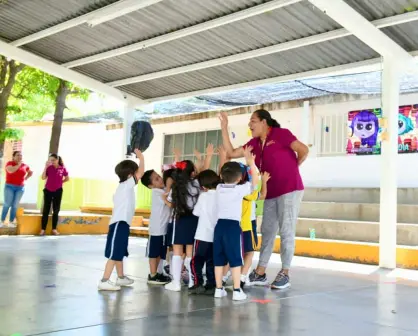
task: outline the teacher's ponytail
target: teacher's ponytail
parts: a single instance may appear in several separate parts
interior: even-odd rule
[[[264,119],[269,127],[277,128],[281,128],[281,126],[276,120],[272,118],[270,113],[267,110],[261,109],[254,111],[254,115],[255,113],[261,121]]]

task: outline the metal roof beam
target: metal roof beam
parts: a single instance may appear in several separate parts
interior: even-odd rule
[[[412,60],[412,58],[407,51],[400,46],[385,34],[378,29],[343,0],[307,0],[353,34],[371,48],[384,57],[400,63],[407,64]]]
[[[145,49],[154,46],[171,41],[212,29],[251,17],[270,11],[284,7],[302,1],[300,0],[275,0],[218,18],[208,21],[176,31],[132,44],[112,50],[100,53],[90,56],[82,58],[62,64],[67,67],[71,68],[115,57],[139,50]]]
[[[153,103],[203,95],[206,95],[233,91],[247,88],[251,88],[263,85],[280,83],[285,82],[310,78],[332,76],[378,71],[382,69],[382,59],[380,58],[373,59],[357,62],[325,68],[309,71],[294,74],[247,82],[218,87],[200,90],[177,94],[153,98],[147,99],[148,103],[154,102]],[[418,50],[410,53],[411,58],[418,56]]]
[[[73,70],[69,69],[31,53],[11,45],[5,42],[0,40],[0,51],[2,55],[33,67],[37,68],[50,74],[81,86],[81,87],[89,89],[93,91],[99,92],[117,99],[137,106],[147,104],[144,100],[130,95],[101,82],[81,74]]]
[[[353,34],[346,29],[342,28],[337,30],[332,31],[299,39],[249,51],[198,63],[142,75],[136,76],[107,83],[109,85],[115,87],[152,80],[176,75],[204,69],[223,65],[259,57],[303,47],[351,35]],[[402,14],[387,18],[376,20],[371,23],[377,29],[418,20],[418,11]]]
[[[93,26],[119,17],[138,10],[152,5],[162,1],[163,0],[122,0],[117,2],[96,10],[56,25],[14,41],[10,43],[13,46],[18,47],[35,41],[58,33],[65,30],[87,23]]]

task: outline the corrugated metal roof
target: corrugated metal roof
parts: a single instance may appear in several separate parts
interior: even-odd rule
[[[118,1],[119,0],[67,0],[63,1],[51,0],[36,0],[22,1],[10,0],[0,3],[0,37],[4,39],[12,41],[23,37],[76,17]]]
[[[99,74],[99,79],[105,81],[111,81],[194,63],[208,60],[252,50],[329,31],[339,27],[336,23],[322,13],[306,3],[299,3],[294,5],[223,26],[147,49],[133,52],[129,54],[76,68],[82,73],[90,75]]]
[[[90,27],[86,25],[82,25],[43,39],[28,45],[29,49],[40,51],[62,63],[76,59],[130,44],[161,35],[222,16],[269,1],[257,0],[213,0],[209,1],[193,0],[182,0],[170,1],[166,0],[124,16],[112,21],[106,22],[95,27]],[[56,50],[65,48],[66,53],[61,54]]]
[[[367,19],[370,21],[400,14],[418,9],[418,0],[343,0],[347,3]]]
[[[338,29],[339,25],[311,4],[305,1],[243,20],[143,50],[79,67],[74,69],[102,81],[107,82],[226,56]],[[82,25],[31,43],[22,47],[59,63],[113,49],[219,17],[266,2],[262,0],[165,0],[159,3],[92,28]],[[140,97],[152,98],[268,78],[312,70],[374,58],[379,56],[355,37],[352,36],[257,58],[178,75],[125,86],[120,89]],[[14,1],[10,0],[0,6],[0,37],[13,40],[112,3],[117,0],[71,0],[65,1],[49,0]],[[374,20],[418,9],[418,0],[345,0],[369,20]],[[409,51],[418,49],[418,21],[394,27],[384,28],[384,32]]]
[[[121,90],[137,95],[141,94],[146,99],[208,88],[212,88],[231,84],[263,79],[277,76],[281,76],[301,72],[373,58],[378,56],[375,52],[353,36],[340,39],[289,51],[234,63],[217,67],[149,81],[123,86]]]

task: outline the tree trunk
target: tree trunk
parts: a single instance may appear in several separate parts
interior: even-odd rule
[[[5,57],[0,55],[0,132],[3,132],[6,128],[7,115],[8,101],[15,83],[17,74],[24,68],[24,65],[22,64],[17,65],[14,60],[8,61]],[[5,145],[4,141],[0,141],[0,179],[3,169],[4,145]]]
[[[54,153],[58,153],[61,132],[63,120],[63,116],[66,105],[66,99],[70,91],[68,88],[66,81],[60,79],[60,83],[57,90],[57,94],[55,104],[55,110],[51,136],[50,141],[49,152],[50,154]]]

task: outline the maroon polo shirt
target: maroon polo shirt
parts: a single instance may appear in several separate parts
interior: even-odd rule
[[[287,129],[281,128],[271,128],[266,140],[263,148],[260,138],[254,138],[242,147],[253,146],[252,152],[255,156],[255,164],[261,172],[268,172],[271,177],[267,185],[267,195],[266,199],[272,199],[294,191],[304,190],[302,179],[300,175],[296,153],[290,147],[291,143],[298,139]]]

